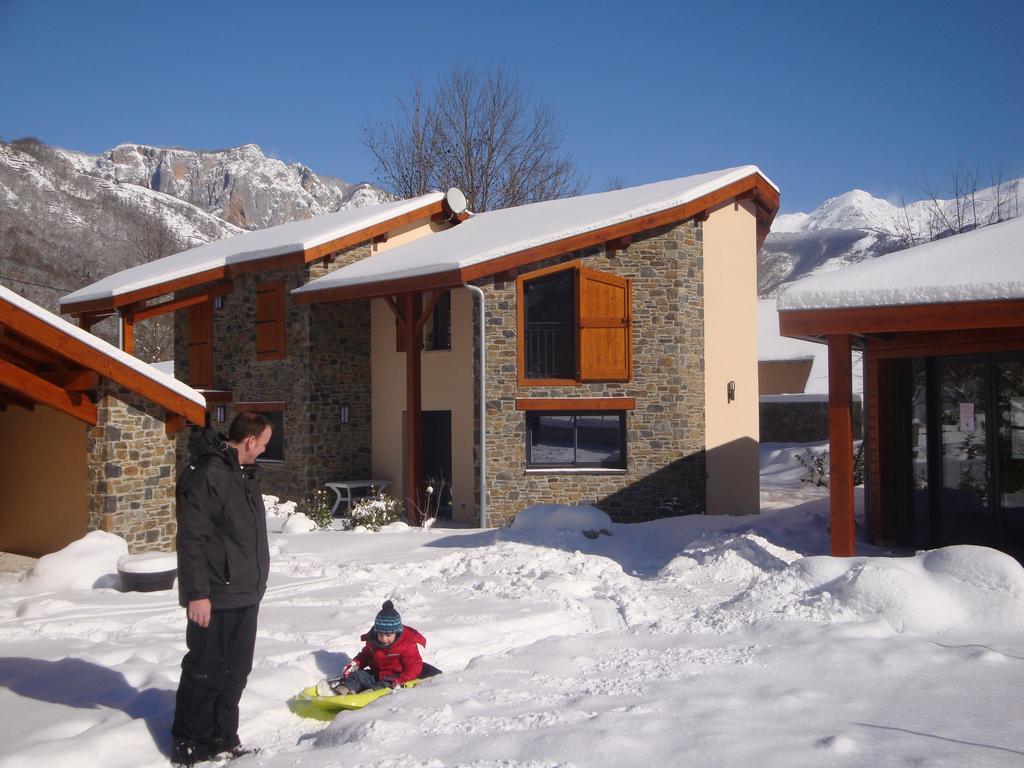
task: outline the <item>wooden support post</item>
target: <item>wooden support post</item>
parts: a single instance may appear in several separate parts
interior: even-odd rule
[[[852,401],[851,364],[851,337],[845,334],[828,336],[828,364],[829,384],[828,415],[829,429],[831,550],[833,556],[854,556],[856,552],[854,514]]]
[[[405,493],[407,514],[411,525],[420,525],[419,492],[422,480],[422,454],[421,415],[422,409],[421,356],[422,338],[417,328],[417,321],[420,315],[421,293],[408,293],[401,296],[404,319],[401,330],[404,334],[406,365],[406,392],[407,396],[406,411],[406,454]]]
[[[122,329],[122,349],[129,354],[134,354],[134,316],[130,313],[125,312],[120,314],[119,319]]]

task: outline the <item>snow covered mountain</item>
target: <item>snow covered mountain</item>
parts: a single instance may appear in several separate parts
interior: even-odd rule
[[[300,163],[285,164],[279,160],[266,157],[260,148],[253,144],[209,152],[131,144],[123,144],[99,155],[90,155],[62,150],[57,151],[85,173],[119,183],[137,185],[167,194],[194,205],[244,229],[258,229],[345,209],[376,204],[391,199],[386,193],[365,183],[351,184],[332,177],[319,175]]]
[[[773,296],[783,284],[819,271],[828,271],[933,239],[1024,214],[1024,179],[1018,179],[953,199],[933,201],[929,199],[908,203],[905,208],[857,189],[827,200],[813,212],[778,215],[759,255],[758,275],[760,296]]]
[[[384,192],[367,184],[353,184],[318,174],[298,163],[289,165],[265,156],[254,144],[214,152],[122,145],[96,156],[50,146],[31,138],[8,143],[0,142],[0,282],[51,311],[57,311],[58,297],[117,271],[244,231],[391,199]],[[162,339],[147,340],[140,325],[139,348],[143,359],[159,359],[169,340],[169,331],[155,321],[145,325]],[[98,334],[110,340],[115,331],[110,321],[94,327]]]

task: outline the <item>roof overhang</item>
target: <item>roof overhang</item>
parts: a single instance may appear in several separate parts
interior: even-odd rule
[[[555,256],[614,241],[665,225],[703,217],[711,210],[731,200],[749,200],[753,203],[758,223],[758,248],[763,241],[778,210],[780,199],[779,191],[761,173],[754,173],[686,203],[605,227],[548,242],[467,266],[410,277],[372,281],[293,293],[294,300],[301,305],[384,297],[412,291],[425,291],[455,287]]]
[[[169,280],[161,281],[130,291],[105,297],[61,304],[61,313],[97,320],[123,310],[141,308],[145,302],[176,291],[227,280],[236,276],[308,264],[321,259],[329,260],[339,253],[420,220],[444,216],[445,210],[445,198],[441,197],[420,207],[386,219],[310,248],[233,263]]]
[[[87,394],[96,390],[101,379],[108,379],[165,409],[167,432],[171,433],[184,426],[186,421],[202,425],[206,419],[204,406],[141,372],[112,354],[105,354],[97,345],[89,344],[12,302],[0,298],[0,407],[9,404],[30,408],[37,404],[49,406],[91,425],[97,424],[97,408]],[[56,323],[67,323],[54,315]]]
[[[840,308],[779,310],[780,335],[824,343],[829,336],[846,335],[857,337],[868,337],[898,334],[944,333],[979,330],[1024,328],[1024,299],[1000,300]]]

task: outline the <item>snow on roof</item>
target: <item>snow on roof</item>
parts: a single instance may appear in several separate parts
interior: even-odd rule
[[[778,310],[793,310],[903,305],[1017,299],[1024,298],[1024,217],[1022,217],[928,243],[855,264],[836,271],[810,276],[793,284],[778,297]]]
[[[334,288],[442,273],[464,268],[683,205],[753,174],[758,174],[771,184],[754,164],[618,190],[519,206],[479,214],[446,231],[374,255],[334,271],[297,289],[293,293],[311,293]]]
[[[415,198],[377,205],[350,209],[245,233],[210,243],[116,273],[61,298],[61,307],[78,302],[109,298],[221,267],[310,249],[436,202],[444,198],[442,193],[434,192]]]
[[[206,402],[202,394],[178,380],[77,326],[50,312],[1,285],[0,288],[0,299],[22,310],[63,333],[92,348],[102,354],[113,359],[163,387],[205,408]]]

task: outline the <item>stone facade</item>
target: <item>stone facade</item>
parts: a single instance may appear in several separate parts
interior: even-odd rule
[[[322,262],[237,276],[222,308],[213,312],[213,388],[233,393],[224,422],[213,422],[212,428],[225,431],[240,405],[248,403],[284,403],[284,461],[260,461],[260,470],[263,492],[296,501],[305,499],[326,482],[347,477],[370,475],[370,428],[369,301],[314,305],[297,305],[289,291],[371,253],[369,243],[344,251],[330,265]],[[258,284],[279,281],[285,283],[285,357],[277,360],[256,360],[256,292]],[[175,319],[175,370],[178,377],[188,382],[187,312],[177,312]],[[179,443],[179,467],[187,460],[187,429]],[[349,405],[350,424],[340,424],[341,404]]]
[[[828,407],[827,396],[822,396],[821,400],[811,400],[799,395],[787,401],[781,396],[769,402],[761,401],[760,406],[760,442],[786,443],[815,442],[828,440]],[[862,400],[858,397],[852,401],[853,439],[861,439],[862,431]]]
[[[704,329],[702,229],[698,222],[686,222],[635,235],[627,247],[610,251],[601,246],[548,259],[477,283],[486,293],[488,524],[499,525],[529,503],[593,503],[620,521],[637,521],[703,511],[705,502]],[[225,430],[239,403],[284,402],[284,462],[260,462],[264,491],[297,502],[329,480],[371,475],[371,427],[370,304],[368,300],[297,306],[288,292],[314,278],[371,254],[369,243],[349,250],[331,264],[318,263],[236,277],[222,309],[214,311],[214,388],[233,393],[225,422],[211,426]],[[630,279],[632,292],[633,376],[629,382],[594,382],[562,386],[520,386],[517,382],[516,276],[578,259],[587,267]],[[515,409],[516,398],[601,398],[634,397],[637,407],[626,413],[627,453],[625,470],[545,471],[526,469],[525,412]],[[255,295],[259,282],[284,281],[287,307],[285,359],[256,361]],[[176,315],[176,375],[188,382],[187,311]],[[179,465],[187,459],[186,439],[179,439]],[[340,424],[341,405],[349,405],[350,423]],[[479,423],[475,423],[475,445],[479,445]]]
[[[88,429],[87,442],[89,494],[88,529],[115,533],[126,540],[131,553],[174,550],[175,522],[175,438],[166,436],[163,409],[144,398],[105,379],[100,384],[97,408],[97,425]]]
[[[699,223],[688,222],[634,235],[630,246],[613,252],[601,247],[562,255],[477,283],[486,292],[487,440],[487,516],[490,525],[506,523],[522,507],[536,503],[591,503],[607,512],[617,521],[630,522],[703,511],[705,502],[705,474],[703,282],[702,230]],[[633,376],[629,382],[584,383],[565,386],[519,386],[517,380],[516,276],[581,258],[583,266],[630,279],[632,290]],[[592,398],[633,397],[637,407],[626,414],[626,469],[574,471],[526,470],[526,413],[515,409],[516,398]]]

